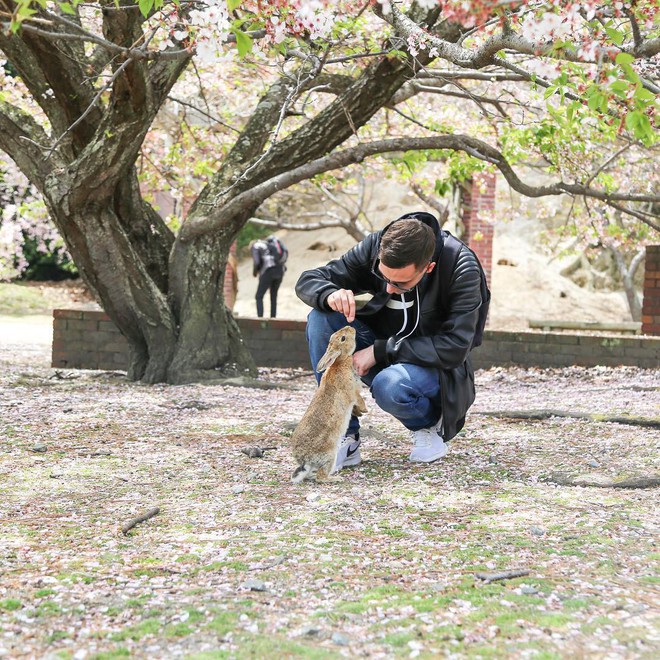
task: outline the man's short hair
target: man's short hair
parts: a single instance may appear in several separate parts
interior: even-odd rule
[[[413,264],[420,269],[430,262],[435,250],[436,238],[432,228],[417,219],[400,219],[392,223],[382,235],[379,251],[379,258],[386,267],[399,269]]]

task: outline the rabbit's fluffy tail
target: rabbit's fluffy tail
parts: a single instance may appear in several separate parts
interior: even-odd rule
[[[309,463],[301,463],[296,469],[292,475],[291,480],[294,483],[299,483],[308,478],[312,477],[315,472],[312,467]]]

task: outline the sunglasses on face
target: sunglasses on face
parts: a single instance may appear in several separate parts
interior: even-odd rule
[[[395,288],[402,293],[408,293],[413,291],[419,283],[419,281],[411,287],[402,286],[402,284],[391,280],[384,276],[380,271],[375,261],[371,269],[371,273],[378,279]],[[429,262],[423,269],[418,272],[418,274],[423,272],[427,269],[431,262]]]

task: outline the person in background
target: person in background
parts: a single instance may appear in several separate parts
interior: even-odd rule
[[[466,413],[475,398],[474,375],[469,352],[481,342],[490,296],[483,270],[474,252],[448,232],[441,229],[436,218],[425,211],[404,215],[379,231],[372,233],[341,257],[322,267],[302,272],[296,286],[297,297],[314,309],[308,314],[307,337],[313,369],[325,352],[331,334],[346,324],[356,327],[357,344],[353,359],[355,371],[369,387],[377,405],[400,421],[411,433],[413,446],[409,461],[427,463],[443,458],[448,452],[446,443],[464,426]],[[336,458],[335,471],[360,463],[359,419],[352,416]],[[361,308],[356,305],[355,295],[371,294],[373,298]]]
[[[258,278],[258,284],[255,299],[256,297],[257,316],[260,318],[264,316],[263,298],[268,290],[270,294],[270,317],[275,319],[277,310],[277,295],[286,269],[285,264],[288,257],[288,250],[278,238],[271,235],[266,240],[258,239],[251,244],[251,252],[253,260],[253,276]]]

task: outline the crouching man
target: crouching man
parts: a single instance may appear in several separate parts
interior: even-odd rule
[[[353,360],[355,370],[370,390],[377,405],[400,421],[411,433],[413,447],[409,457],[411,461],[429,463],[444,457],[448,451],[446,443],[463,428],[466,414],[475,399],[474,375],[469,352],[481,342],[490,296],[478,258],[467,246],[440,227],[435,217],[426,212],[405,214],[381,230],[371,234],[341,257],[321,267],[303,272],[296,285],[297,296],[312,308],[307,321],[307,337],[313,369],[324,354],[331,334],[348,323],[356,329],[357,345]],[[359,419],[352,416],[337,456],[335,470],[361,463]],[[358,309],[355,297],[361,294],[372,294],[370,301]]]

